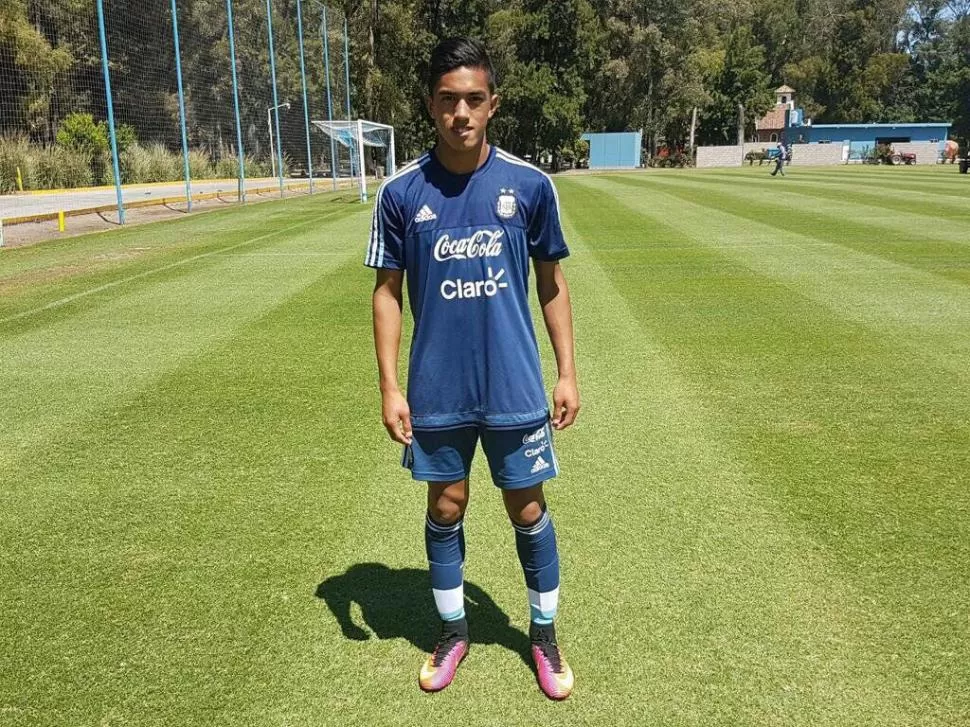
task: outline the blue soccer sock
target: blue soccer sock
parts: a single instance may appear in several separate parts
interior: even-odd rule
[[[463,519],[448,526],[435,522],[428,512],[425,525],[426,550],[429,564],[433,596],[437,610],[442,620],[447,621],[459,620],[465,618],[463,583],[463,570],[465,551],[465,545],[463,529]]]
[[[550,625],[557,614],[560,582],[559,561],[554,527],[548,512],[543,507],[543,513],[538,521],[527,525],[519,525],[513,522],[513,527],[515,531],[516,547],[525,576],[530,606],[530,617],[532,622],[539,625]]]

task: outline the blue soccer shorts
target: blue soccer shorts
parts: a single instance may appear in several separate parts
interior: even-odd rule
[[[402,464],[411,471],[413,479],[430,482],[450,482],[469,477],[477,443],[480,438],[490,469],[494,484],[502,489],[520,489],[533,486],[558,475],[559,469],[554,451],[551,426],[547,422],[516,429],[489,429],[478,425],[444,430],[414,430],[412,444],[405,447]]]

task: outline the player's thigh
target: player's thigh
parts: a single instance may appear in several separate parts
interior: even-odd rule
[[[430,482],[447,483],[465,479],[469,476],[478,436],[477,427],[463,427],[449,430],[413,430],[412,443],[404,448],[402,464],[411,471],[412,479]]]
[[[548,422],[534,424],[528,427],[515,429],[484,429],[481,433],[482,443],[489,465],[494,484],[503,490],[526,490],[556,476],[559,470],[554,448],[552,429]]]

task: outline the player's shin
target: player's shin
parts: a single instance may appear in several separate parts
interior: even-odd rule
[[[465,544],[463,530],[463,520],[447,525],[438,523],[428,514],[426,518],[425,531],[426,548],[430,571],[432,590],[436,607],[440,616],[443,621],[456,621],[464,618],[463,570],[465,550]]]
[[[540,625],[551,624],[556,615],[558,606],[560,576],[558,552],[554,527],[548,512],[544,507],[542,515],[536,522],[525,525],[514,524],[516,547],[525,578],[530,606],[530,617],[532,622]]]

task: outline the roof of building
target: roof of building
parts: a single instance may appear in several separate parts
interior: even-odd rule
[[[900,122],[898,123],[879,123],[861,124],[857,123],[835,124],[813,124],[811,128],[823,129],[846,128],[887,128],[910,127],[930,128],[933,127],[949,127],[953,124],[949,122],[939,122],[917,123]]]
[[[783,85],[775,90],[775,93],[785,93],[790,94],[795,93],[795,89],[792,88],[786,85]]]
[[[756,130],[780,130],[785,128],[787,106],[776,106],[765,114],[762,118],[756,121]]]

